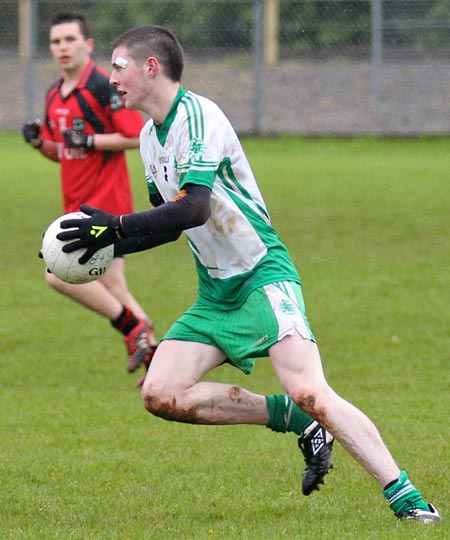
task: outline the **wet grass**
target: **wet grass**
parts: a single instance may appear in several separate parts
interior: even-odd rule
[[[135,386],[135,377],[125,374],[125,353],[119,337],[106,322],[45,288],[42,261],[37,258],[42,231],[60,212],[58,168],[26,147],[16,133],[2,133],[2,258],[0,393],[0,538],[9,540],[90,539],[108,540],[299,539],[444,539],[448,533],[448,520],[436,527],[397,523],[373,480],[338,446],[335,450],[335,467],[322,491],[305,498],[300,493],[301,460],[294,437],[251,426],[209,427],[168,423],[146,414]],[[428,498],[448,516],[449,313],[448,309],[449,203],[448,140],[306,139],[288,138],[243,140],[276,227],[301,270],[310,322],[318,338],[327,375],[334,387],[373,418],[400,464]],[[175,244],[127,258],[129,286],[157,321],[159,336],[194,299],[196,286],[194,267],[184,239]],[[265,393],[281,391],[268,361],[262,359],[249,378],[226,366],[212,376]],[[147,207],[147,198],[138,151],[129,154],[138,210]]]

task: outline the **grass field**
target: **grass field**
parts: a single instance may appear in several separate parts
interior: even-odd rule
[[[399,464],[445,516],[441,525],[425,527],[417,523],[396,523],[376,483],[337,445],[334,453],[335,467],[321,492],[303,498],[300,488],[302,463],[294,435],[277,435],[264,428],[250,426],[206,427],[167,423],[146,413],[134,385],[136,377],[125,373],[125,351],[119,337],[108,323],[47,289],[43,279],[43,263],[37,256],[43,229],[61,213],[57,167],[26,147],[18,134],[0,133],[2,245],[0,400],[0,539],[14,540],[183,540],[223,539],[388,540],[449,538],[449,327],[450,139],[397,140],[367,139],[358,140],[246,139],[244,143],[275,224],[301,271],[310,322],[319,342],[328,378],[337,391],[361,408],[376,422]],[[157,322],[158,337],[195,298],[196,282],[193,264],[184,239],[174,244],[127,258],[129,286]],[[249,378],[228,367],[217,369],[213,378],[243,385],[262,394],[281,391],[267,359],[261,359]],[[130,153],[137,209],[145,209],[147,200],[138,151]]]

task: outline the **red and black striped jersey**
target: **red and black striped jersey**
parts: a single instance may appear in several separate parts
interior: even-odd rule
[[[132,212],[133,208],[129,176],[124,152],[105,152],[94,150],[67,148],[64,144],[63,132],[67,129],[76,129],[88,134],[117,132],[126,137],[138,137],[143,125],[142,116],[136,111],[129,111],[124,108],[121,97],[109,82],[108,75],[90,60],[73,90],[66,98],[61,95],[62,78],[54,83],[47,92],[45,100],[45,122],[40,133],[43,139],[51,140],[56,143],[61,170],[61,177],[64,212],[78,211],[80,204],[85,203],[115,214]]]

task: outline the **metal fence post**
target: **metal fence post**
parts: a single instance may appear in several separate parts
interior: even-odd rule
[[[263,49],[264,41],[263,37],[264,31],[264,0],[254,0],[253,47],[253,86],[252,109],[252,133],[256,135],[261,133],[262,96],[263,78],[263,69],[264,53]]]
[[[382,60],[382,49],[383,25],[382,0],[372,0],[371,5],[371,78],[371,90],[372,108],[375,113],[379,112],[381,103]]]
[[[38,22],[37,13],[37,6],[38,0],[19,0],[19,32],[20,54],[25,66],[25,109],[26,119],[30,121],[34,119],[35,109],[35,72],[34,59],[36,58],[37,38],[37,26]]]

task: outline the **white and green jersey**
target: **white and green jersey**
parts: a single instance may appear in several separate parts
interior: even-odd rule
[[[140,148],[150,193],[159,193],[165,201],[173,199],[186,183],[205,185],[212,190],[210,219],[203,225],[185,231],[196,262],[199,279],[199,292],[200,300],[219,309],[230,309],[240,306],[255,288],[278,281],[301,281],[285,247],[272,227],[266,207],[241,145],[229,121],[216,104],[206,98],[181,88],[164,123],[158,126],[150,119],[141,131]]]

